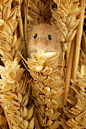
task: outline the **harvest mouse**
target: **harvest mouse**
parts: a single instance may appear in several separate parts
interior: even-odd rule
[[[39,25],[35,25],[32,27],[28,27],[27,30],[28,43],[27,44],[27,54],[30,59],[31,53],[35,53],[34,54],[38,51],[39,48],[43,50],[45,52],[57,52],[57,53],[59,56],[60,59],[62,52],[62,47],[60,41],[61,43],[61,35],[62,35],[61,31],[57,29],[53,26],[48,24],[37,24]]]

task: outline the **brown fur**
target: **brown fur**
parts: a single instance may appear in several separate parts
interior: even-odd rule
[[[36,25],[32,27],[28,27],[27,32],[28,41],[27,46],[27,53],[29,58],[31,54],[32,53],[36,53],[38,49],[37,43],[38,44],[39,42],[43,42],[43,43],[45,47],[43,48],[44,52],[57,52],[57,54],[61,56],[62,51],[61,42],[60,44],[61,38],[61,34],[62,36],[61,32],[51,25],[47,24],[39,24],[37,25]],[[51,35],[52,37],[52,39],[50,40],[48,39],[48,35]],[[37,34],[37,38],[34,39],[34,35]]]

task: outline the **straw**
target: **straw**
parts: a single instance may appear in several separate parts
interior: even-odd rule
[[[72,65],[73,57],[74,48],[75,38],[74,38],[71,44],[71,47],[68,61],[66,73],[65,78],[65,91],[64,96],[63,103],[66,107],[67,104],[67,100],[69,91],[70,82],[71,76]]]
[[[74,48],[75,48],[74,53],[73,67],[72,72],[72,78],[76,79],[77,78],[77,74],[76,73],[78,69],[79,57],[80,51],[81,37],[82,39],[83,25],[84,16],[85,8],[85,0],[80,0],[80,6],[82,6],[83,7],[81,12],[78,17],[80,20],[80,22],[77,29],[76,42]]]
[[[19,3],[19,18],[20,16],[19,21],[19,28],[20,36],[23,37],[24,37],[23,30],[23,26],[21,14],[21,5]]]
[[[65,91],[64,96],[63,103],[66,107],[67,104],[67,101],[69,90],[71,75],[72,73],[72,78],[74,78],[75,80],[76,76],[76,72],[78,69],[79,56],[80,50],[81,37],[82,37],[83,26],[84,14],[85,0],[80,0],[80,5],[83,7],[81,12],[78,17],[79,20],[80,18],[80,22],[77,29],[77,35],[76,35],[74,40],[73,41],[71,45],[71,48],[68,61],[66,73],[65,78]],[[72,67],[73,64],[73,69]]]
[[[68,62],[70,50],[71,46],[71,42],[69,42],[67,46],[66,57],[66,67]]]
[[[28,0],[26,0],[26,6],[25,15],[24,28],[25,41],[27,47],[27,21],[28,9]]]
[[[23,24],[21,15],[20,11],[21,13],[21,7],[19,3],[19,17],[20,15],[19,23],[19,27],[20,37],[24,37],[23,26]],[[26,50],[26,46],[24,41],[23,40],[24,49],[23,47],[24,56],[25,60],[27,57]]]
[[[9,127],[9,129],[12,129],[12,127],[9,119],[8,116],[6,109],[4,109],[5,116],[7,120]]]

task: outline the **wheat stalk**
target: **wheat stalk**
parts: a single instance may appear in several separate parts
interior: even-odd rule
[[[19,128],[19,129],[23,128],[24,129],[29,129],[27,128],[33,129],[34,127],[34,118],[32,118],[33,112],[33,108],[34,108],[33,106],[28,108],[26,108],[27,103],[28,105],[29,98],[29,94],[27,88],[27,83],[25,77],[24,73],[23,75],[24,69],[19,67],[17,59],[13,60],[15,61],[6,61],[5,66],[5,67],[0,66],[1,77],[2,79],[0,81],[0,101],[5,112],[7,120],[8,120],[8,122],[10,129],[14,129]]]
[[[32,57],[32,59],[28,59],[28,61],[27,63],[30,69],[29,70],[31,75],[33,79],[34,80],[30,81],[30,85],[31,85],[33,90],[32,93],[32,99],[34,100],[35,104],[35,108],[37,116],[38,119],[41,126],[45,128],[48,127],[46,128],[52,129],[56,128],[60,125],[59,118],[61,114],[59,111],[59,107],[61,102],[62,102],[62,98],[64,91],[63,87],[64,81],[62,76],[63,74],[63,67],[61,63],[59,66],[58,62],[59,62],[58,58],[59,54],[58,56],[55,52],[45,53],[41,50],[40,49],[36,55],[36,58]]]
[[[64,129],[70,129],[68,128],[76,129],[80,128],[78,129],[86,128],[86,123],[85,125],[86,121],[86,114],[85,116],[86,112],[86,92],[85,94],[86,80],[85,82],[86,78],[79,73],[78,74],[78,79],[71,80],[72,84],[70,87],[71,90],[70,91],[69,96],[67,100],[67,101],[71,106],[72,107],[68,106],[67,106],[63,108],[64,112],[66,115],[68,120],[67,121],[63,119],[65,118],[61,118],[61,124]]]
[[[48,2],[38,1],[40,0],[36,0],[32,1],[34,0],[29,0],[28,3],[28,8],[29,6],[28,12],[28,16],[29,24],[34,25],[35,24],[46,23],[50,23],[51,14],[50,10],[50,6],[48,5],[51,5],[46,3]]]
[[[20,13],[20,8],[16,5],[19,4],[19,7],[22,2],[23,1],[19,1],[15,0],[15,1],[9,0],[4,1],[1,1],[1,5],[0,7],[2,7],[0,11],[1,16],[0,19],[1,19],[0,22],[0,50],[1,60],[2,60],[4,64],[4,68],[3,66],[0,66],[0,73],[1,77],[0,82],[0,102],[4,110],[7,121],[10,129],[17,129],[15,128],[22,129],[20,128],[27,129],[33,129],[34,127],[34,123],[33,112],[34,106],[28,107],[26,108],[27,103],[28,105],[29,100],[29,96],[27,87],[27,83],[25,75],[23,74],[24,70],[23,68],[20,68],[19,61],[22,59],[17,50],[18,48],[19,52],[21,53],[23,49],[23,44],[21,43],[25,40],[22,38],[21,37],[18,41],[18,36],[16,33],[18,22],[18,17],[19,19],[19,25],[21,22],[20,16],[21,17]],[[4,120],[0,122],[4,122],[2,126],[2,129],[4,129],[4,126],[5,126],[6,127],[5,117],[4,119],[3,116],[1,116],[3,119]],[[21,36],[24,36],[22,32],[24,31],[20,29],[20,32]],[[14,8],[10,8],[12,7],[12,1],[13,3]],[[16,47],[17,45],[17,49],[16,49]]]
[[[72,74],[72,78],[76,78],[76,72],[78,68],[79,57],[80,47],[81,40],[83,28],[84,12],[85,12],[85,0],[81,1],[81,0],[80,1],[81,6],[83,6],[83,8],[79,16],[78,16],[80,19],[80,24],[79,24],[77,29],[78,31],[76,37],[76,42],[75,47],[74,58],[73,65]]]

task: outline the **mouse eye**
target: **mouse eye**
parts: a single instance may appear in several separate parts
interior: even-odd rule
[[[51,40],[52,39],[51,35],[48,35],[48,39]]]
[[[34,36],[34,40],[37,36],[37,35],[36,33]]]

